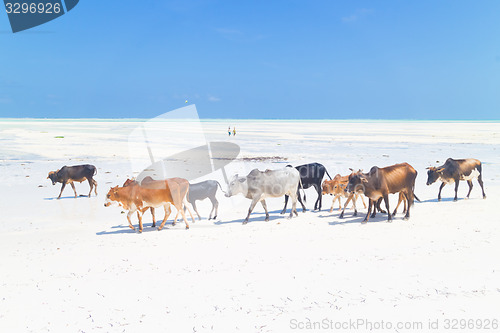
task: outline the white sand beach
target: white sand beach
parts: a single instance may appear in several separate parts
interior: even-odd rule
[[[242,148],[239,157],[282,157],[276,160],[256,161],[237,160],[226,166],[227,175],[245,175],[254,168],[265,170],[316,162],[323,163],[331,176],[349,174],[349,168],[368,170],[375,165],[381,167],[407,161],[418,171],[415,192],[421,201],[414,204],[410,221],[404,221],[401,212],[390,224],[382,214],[362,225],[366,211],[359,202],[359,215],[353,218],[351,209],[342,220],[337,209],[329,213],[332,197],[324,195],[322,211],[312,211],[316,195],[313,189],[306,189],[308,211],[290,220],[279,214],[284,198],[268,199],[271,221],[265,223],[263,208],[258,204],[247,225],[241,225],[251,201],[241,196],[226,198],[220,190],[217,195],[220,205],[217,220],[207,221],[211,206],[210,201],[197,202],[203,218],[186,231],[183,221],[172,227],[172,215],[162,231],[151,228],[150,212],[144,214],[145,228],[141,234],[130,229],[120,207],[104,207],[105,196],[111,186],[120,185],[135,173],[131,168],[127,137],[142,122],[121,120],[0,120],[0,273],[0,332],[7,332],[276,332],[313,331],[307,325],[315,325],[316,331],[348,330],[354,328],[340,324],[361,320],[385,324],[386,331],[429,331],[429,322],[438,322],[437,331],[445,331],[446,319],[500,320],[500,219],[496,212],[500,194],[500,122],[309,121],[223,120],[202,121],[205,140],[234,142]],[[461,181],[458,202],[453,202],[453,185],[443,188],[443,201],[437,202],[439,182],[426,187],[426,167],[441,165],[448,157],[459,158],[473,157],[482,161],[487,199],[483,200],[476,180],[469,200],[465,199],[469,187]],[[92,163],[97,167],[98,196],[74,198],[71,187],[67,186],[60,200],[56,200],[60,187],[46,179],[48,172],[64,166]],[[188,140],[164,143],[181,150],[198,145]],[[220,170],[199,179],[216,179],[227,189]],[[88,194],[88,183],[75,184],[78,194]],[[226,128],[236,126],[237,136],[228,137]],[[411,329],[396,329],[396,325],[412,323]],[[163,219],[163,210],[157,209],[156,220]],[[397,195],[391,195],[391,207],[395,206]],[[360,325],[357,329],[364,332],[371,327]]]

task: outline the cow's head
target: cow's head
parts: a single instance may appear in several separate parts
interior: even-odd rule
[[[322,184],[322,195],[324,195],[328,194],[333,195],[334,189],[335,184],[334,186],[335,181],[333,180],[325,180]]]
[[[364,193],[365,185],[368,181],[366,177],[362,172],[363,171],[359,170],[356,172],[352,172],[349,176],[349,180],[347,186],[347,191],[350,192],[359,192]]]
[[[427,170],[428,179],[426,184],[429,185],[433,184],[435,182],[439,179],[442,174],[443,170],[444,172],[444,167],[439,168],[433,167],[428,167]]]
[[[118,203],[119,199],[118,185],[114,187],[111,187],[106,196],[106,200],[104,204],[105,207],[107,207],[114,203]]]
[[[238,177],[238,174],[235,174],[231,180],[228,185],[228,190],[226,194],[225,195],[226,197],[230,197],[240,193],[247,195],[248,191],[248,185],[247,178],[245,177]]]
[[[134,179],[136,178],[130,178],[132,179],[128,179],[124,182],[123,187],[124,187],[137,184],[136,180]]]
[[[50,179],[51,180],[53,185],[55,185],[57,182],[57,174],[59,170],[55,171],[52,171],[48,173],[48,175],[47,179]]]

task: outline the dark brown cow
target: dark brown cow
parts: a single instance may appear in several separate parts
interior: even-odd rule
[[[447,184],[455,183],[455,194],[454,201],[457,201],[457,194],[460,180],[466,180],[469,186],[469,190],[467,196],[468,199],[473,187],[472,180],[476,177],[481,187],[483,198],[486,198],[482,178],[482,165],[479,160],[470,158],[468,159],[456,159],[448,158],[442,166],[438,167],[428,167],[428,174],[427,185],[430,185],[440,179],[442,183],[439,189],[438,198],[439,202],[441,199],[441,192],[444,186]]]
[[[73,182],[82,182],[88,180],[90,186],[90,190],[88,196],[90,198],[92,190],[95,187],[94,191],[97,196],[97,182],[92,178],[97,172],[96,167],[92,165],[86,164],[84,165],[68,166],[64,166],[60,169],[56,171],[49,172],[47,179],[51,180],[54,186],[57,182],[62,183],[61,191],[57,199],[60,199],[62,193],[65,187],[68,183],[72,186],[76,199],[77,195],[76,190]]]
[[[363,222],[367,223],[373,206],[374,214],[377,202],[380,198],[384,199],[387,212],[390,212],[389,205],[388,195],[392,193],[398,193],[403,192],[404,198],[407,202],[407,207],[405,219],[410,218],[410,208],[413,204],[414,200],[414,194],[413,194],[417,172],[412,166],[407,163],[402,163],[382,168],[372,167],[369,173],[353,172],[349,177],[349,182],[347,188],[348,192],[361,192],[369,198],[369,203],[368,212]],[[388,221],[391,221],[394,213],[392,214],[388,213]]]

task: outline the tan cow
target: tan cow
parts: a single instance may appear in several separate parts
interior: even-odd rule
[[[357,212],[356,205],[356,201],[360,196],[365,209],[366,207],[365,202],[361,193],[347,193],[346,189],[348,182],[348,176],[342,176],[338,174],[331,180],[325,180],[322,185],[322,195],[329,194],[334,196],[331,207],[329,212],[333,212],[334,204],[338,199],[339,206],[339,210],[342,209],[341,202],[341,197],[347,198],[345,206],[352,200],[353,209]]]
[[[144,182],[140,185],[136,182],[132,182],[124,187],[114,187],[109,190],[105,204],[107,208],[113,201],[117,202],[128,211],[127,218],[131,229],[135,230],[131,222],[130,217],[136,211],[139,221],[139,231],[142,232],[142,214],[150,207],[159,207],[163,206],[165,210],[165,216],[158,230],[162,229],[171,211],[169,205],[174,205],[178,212],[174,221],[175,223],[179,214],[181,214],[186,225],[186,229],[190,228],[181,205],[188,203],[186,197],[189,191],[189,184],[187,180],[180,178],[173,178],[165,180],[157,181],[153,180]],[[194,221],[191,210],[187,207],[193,222]]]

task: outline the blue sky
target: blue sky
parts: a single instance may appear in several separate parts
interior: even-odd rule
[[[211,118],[446,119],[500,119],[500,5],[499,1],[281,1],[191,1],[129,0],[113,1],[81,0],[78,6],[62,17],[28,31],[12,34],[6,13],[0,13],[0,116],[4,117],[123,118],[149,118],[185,105],[185,100],[196,104],[200,117]]]

